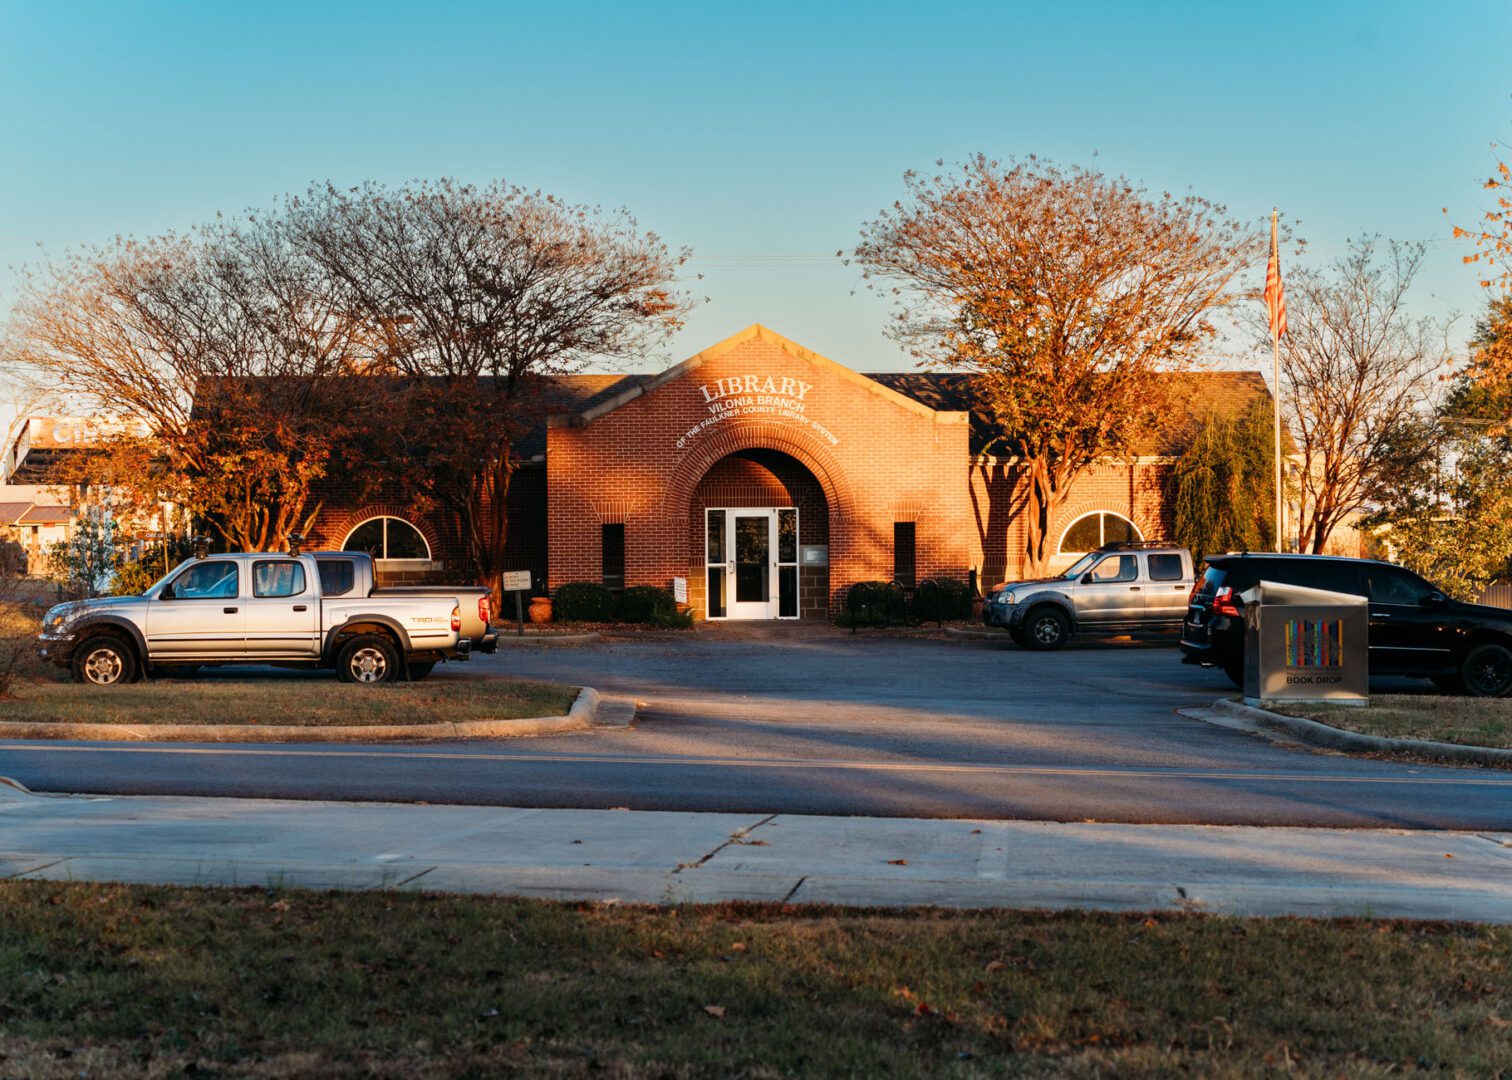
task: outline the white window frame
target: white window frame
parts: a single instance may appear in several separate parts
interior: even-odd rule
[[[383,530],[383,555],[373,555],[375,562],[402,564],[431,564],[434,560],[428,539],[416,524],[403,518],[388,514],[377,514],[361,520],[350,529],[342,541],[341,550],[346,551],[346,545],[353,534],[367,524],[375,520],[384,521]],[[426,553],[425,558],[387,558],[387,524],[389,520],[399,521],[411,528],[420,537]]]
[[[1097,549],[1107,542],[1106,537],[1105,522],[1102,516],[1109,515],[1117,517],[1128,524],[1138,542],[1143,542],[1144,538],[1143,533],[1133,521],[1118,511],[1108,510],[1094,510],[1083,514],[1068,524],[1061,534],[1057,544],[1056,555],[1081,555]],[[1099,516],[1099,535],[1098,544],[1092,548],[1069,551],[1064,548],[1065,539],[1080,522],[1091,516]]]

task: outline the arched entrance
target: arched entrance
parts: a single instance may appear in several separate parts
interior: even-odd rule
[[[755,448],[736,451],[716,461],[694,486],[689,505],[690,603],[712,620],[828,618],[829,507],[821,483],[805,465],[782,451]]]

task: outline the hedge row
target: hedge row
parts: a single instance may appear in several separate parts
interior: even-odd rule
[[[858,582],[847,591],[845,604],[838,621],[843,625],[875,626],[916,624],[927,621],[960,620],[970,619],[972,613],[973,593],[966,583],[949,579],[926,579],[910,592],[895,582],[874,581]]]
[[[670,590],[652,586],[631,586],[617,594],[600,584],[591,582],[571,582],[558,587],[552,596],[554,620],[570,622],[616,622],[646,624],[661,627],[679,627],[692,625],[692,614],[678,611],[676,602]]]

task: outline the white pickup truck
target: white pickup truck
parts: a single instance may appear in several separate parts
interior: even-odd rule
[[[71,669],[77,681],[103,686],[131,682],[145,674],[181,672],[208,665],[251,664],[333,669],[344,682],[375,683],[423,676],[440,659],[467,656],[472,642],[459,634],[462,623],[459,599],[448,595],[367,595],[365,591],[339,596],[325,595],[317,559],[309,554],[216,554],[187,560],[140,596],[93,599],[56,605],[46,613],[37,647],[42,658]]]

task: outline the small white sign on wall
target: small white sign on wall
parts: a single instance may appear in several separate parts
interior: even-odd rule
[[[502,574],[502,590],[506,592],[527,591],[531,590],[531,571],[507,571]]]
[[[684,604],[688,603],[688,598],[687,579],[683,577],[676,577],[672,578],[674,599],[677,603]]]

